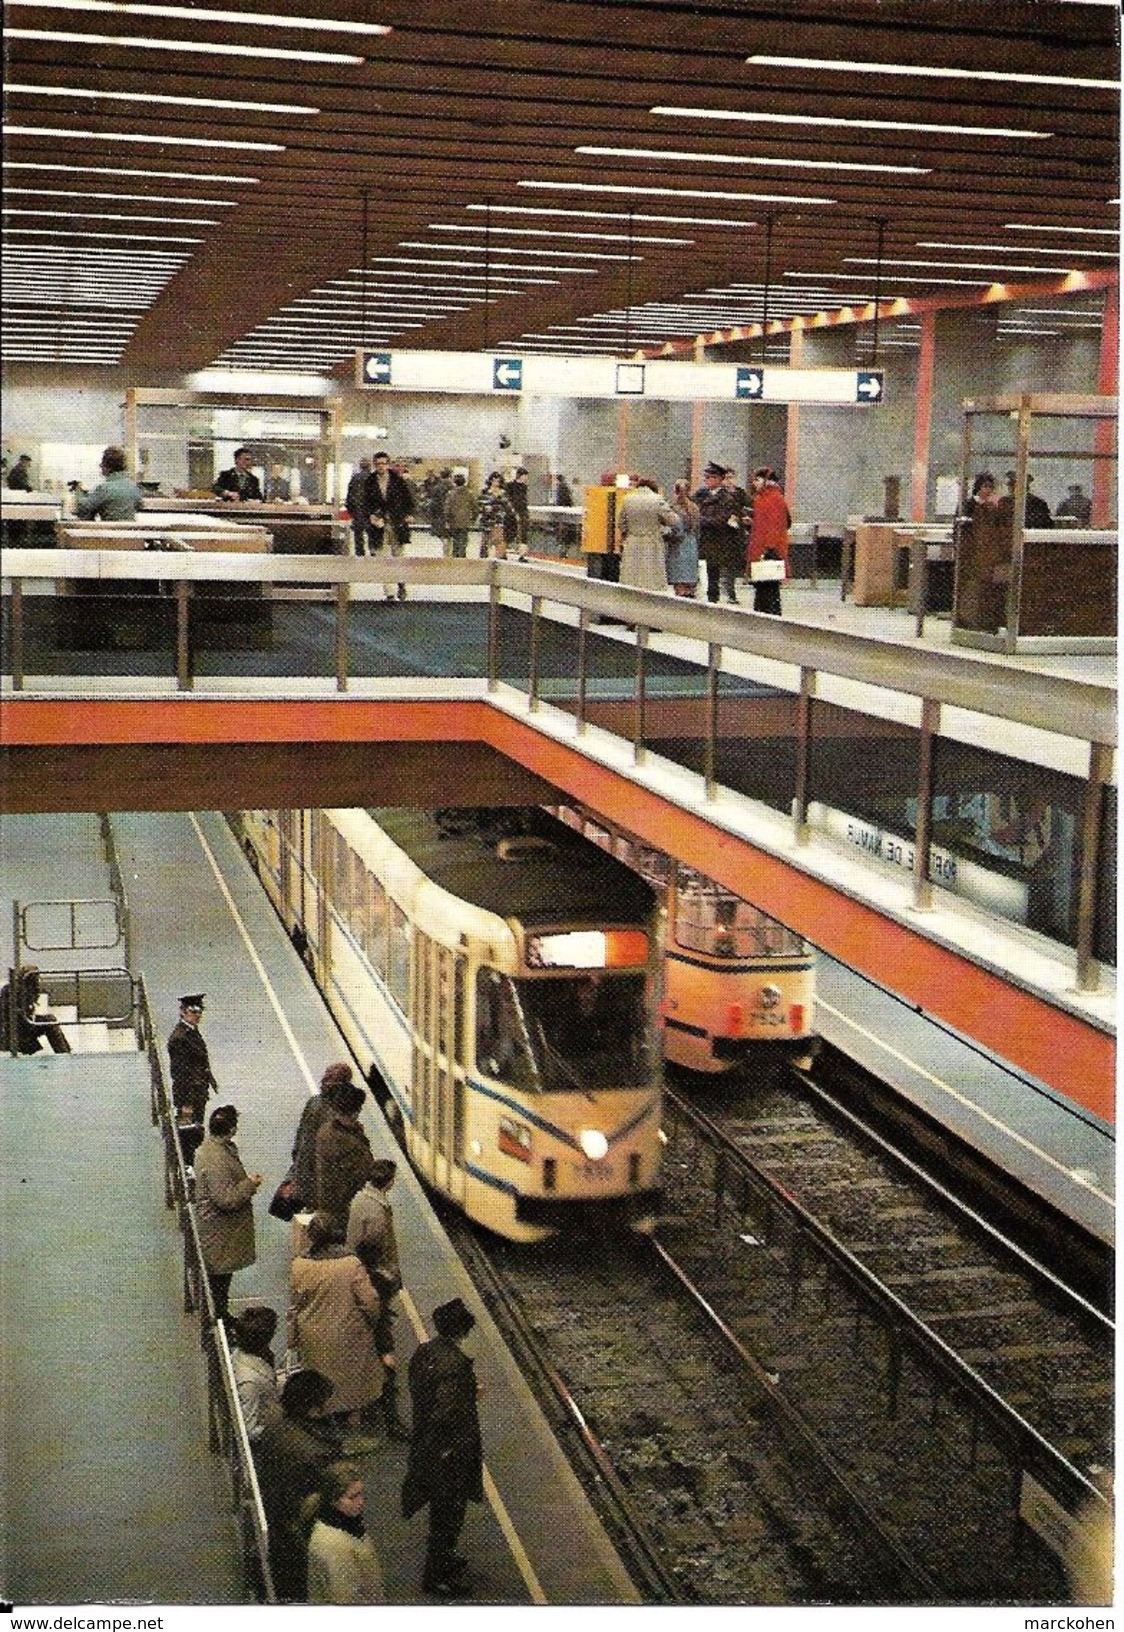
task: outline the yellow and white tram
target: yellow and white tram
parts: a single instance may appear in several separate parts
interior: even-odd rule
[[[662,960],[662,915],[658,897],[640,876],[540,809],[379,809],[241,812],[242,839],[288,930],[295,933],[338,1023],[375,1087],[389,1092],[402,1115],[409,1158],[429,1184],[495,1232],[516,1240],[543,1239],[594,1205],[641,1226],[655,1210],[660,1153],[661,1066],[657,1031]]]
[[[716,1074],[727,1070],[765,1044],[777,1053],[806,1054],[813,1039],[814,952],[797,933],[697,870],[663,853],[599,815],[575,806],[554,807],[560,819],[643,876],[665,899],[667,919],[663,1014],[663,1052],[667,1061],[697,1072]]]

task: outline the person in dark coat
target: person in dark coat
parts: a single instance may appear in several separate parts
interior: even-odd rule
[[[319,1206],[316,1188],[316,1136],[331,1113],[332,1102],[337,1089],[343,1084],[352,1084],[353,1069],[348,1062],[336,1062],[326,1068],[321,1079],[318,1092],[309,1096],[302,1110],[292,1149],[292,1176],[295,1182],[298,1200],[297,1211],[314,1211]]]
[[[172,1096],[185,1165],[191,1166],[196,1151],[203,1138],[206,1105],[209,1094],[218,1092],[218,1085],[210,1068],[208,1050],[199,1028],[204,1006],[204,994],[190,994],[180,997],[180,1018],[169,1037],[167,1045],[170,1065]]]
[[[252,501],[261,502],[263,497],[260,482],[252,470],[253,456],[249,449],[242,447],[235,450],[233,466],[218,475],[211,491],[222,500],[239,502]]]
[[[219,1106],[210,1115],[207,1136],[199,1147],[195,1160],[196,1202],[199,1241],[212,1292],[216,1320],[226,1319],[232,1273],[250,1266],[257,1260],[252,1200],[262,1182],[262,1174],[246,1172],[233,1138],[238,1126],[238,1112],[234,1106]]]
[[[397,1164],[390,1159],[376,1158],[371,1178],[358,1191],[350,1205],[345,1243],[363,1265],[380,1300],[380,1314],[375,1330],[376,1348],[385,1371],[380,1406],[388,1438],[404,1443],[412,1438],[397,1411],[397,1359],[394,1333],[395,1301],[403,1285],[397,1241],[389,1192],[396,1178]]]
[[[459,1297],[435,1308],[432,1318],[438,1334],[416,1350],[409,1363],[409,1381],[413,1410],[413,1434],[408,1468],[402,1491],[402,1513],[407,1518],[429,1504],[429,1527],[422,1584],[425,1590],[447,1597],[463,1592],[467,1562],[455,1553],[469,1501],[483,1501],[483,1456],[478,1410],[478,1388],[473,1363],[458,1344],[475,1326],[475,1319]]]
[[[362,457],[350,478],[346,492],[345,505],[351,519],[355,556],[361,556],[368,552],[369,514],[367,508],[366,487],[370,475],[371,463],[369,458]]]
[[[317,1491],[325,1468],[340,1457],[340,1439],[327,1426],[323,1415],[333,1387],[327,1378],[310,1368],[292,1374],[281,1389],[280,1412],[269,1419],[252,1449],[269,1530],[269,1562],[277,1597],[280,1602],[305,1602],[307,1597],[307,1539],[302,1518],[302,1504]]]
[[[71,1046],[54,1014],[37,1012],[41,989],[39,967],[28,965],[18,972],[16,986],[15,1011],[15,1046],[18,1053],[27,1055],[40,1052],[40,1039],[45,1038],[55,1053],[71,1052]],[[5,984],[0,990],[0,1030],[5,1048],[11,1050],[11,993],[9,984]]]
[[[727,601],[736,605],[736,578],[743,566],[745,545],[742,518],[743,506],[738,491],[726,484],[727,468],[711,461],[703,471],[703,484],[693,497],[700,511],[699,538],[699,557],[707,567],[707,600],[717,604],[721,589]]]
[[[346,1227],[351,1200],[375,1172],[375,1158],[366,1134],[359,1121],[359,1112],[366,1098],[366,1092],[353,1083],[341,1083],[334,1093],[328,1116],[316,1133],[316,1208],[332,1215],[343,1234]]]
[[[413,520],[414,501],[410,488],[401,474],[391,470],[388,455],[381,452],[375,454],[372,471],[367,480],[365,492],[372,552],[380,550],[386,545],[393,556],[401,555],[409,538],[409,527]],[[405,584],[399,583],[397,587],[397,599],[406,599]],[[395,594],[388,584],[386,599],[393,599]]]

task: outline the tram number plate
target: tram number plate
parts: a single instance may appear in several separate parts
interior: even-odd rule
[[[585,1180],[594,1181],[604,1181],[611,1180],[614,1175],[613,1164],[605,1162],[587,1162],[577,1166],[578,1175]]]

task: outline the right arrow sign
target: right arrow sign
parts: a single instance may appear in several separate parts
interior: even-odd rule
[[[883,373],[880,369],[870,371],[858,371],[856,375],[856,400],[860,403],[872,404],[883,401]]]

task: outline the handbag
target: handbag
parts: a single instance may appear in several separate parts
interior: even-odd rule
[[[303,1202],[291,1167],[284,1179],[280,1182],[269,1204],[268,1211],[271,1216],[286,1222],[291,1221],[295,1214],[303,1209]]]
[[[783,581],[785,577],[785,563],[780,557],[765,557],[749,563],[749,576],[751,582]]]

